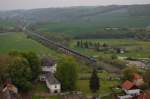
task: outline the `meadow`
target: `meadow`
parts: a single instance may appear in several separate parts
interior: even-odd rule
[[[105,43],[110,46],[115,47],[124,48],[128,51],[127,52],[122,54],[109,52],[100,51],[96,51],[92,49],[80,48],[76,46],[76,42],[79,40],[75,40],[70,44],[70,48],[71,48],[91,57],[105,56],[109,56],[114,54],[119,56],[126,57],[141,58],[148,58],[150,55],[150,42],[143,41],[139,40],[131,39],[82,39],[82,41],[98,42],[101,44],[104,44]]]
[[[102,72],[98,72],[98,76],[100,79],[100,88],[97,92],[96,94],[99,95],[104,95],[108,93],[111,93],[112,92],[111,88],[118,85],[120,82],[121,81],[116,78],[118,78],[117,75],[110,73],[109,73],[105,71],[100,71]],[[87,95],[91,95],[93,94],[90,89],[89,86],[89,81],[91,74],[92,73],[83,73],[83,72],[79,74],[79,78],[80,78],[77,82],[77,90],[81,91],[85,94]],[[109,80],[108,78],[110,77],[114,78],[113,80]]]
[[[24,33],[3,33],[5,34],[0,34],[0,54],[6,54],[10,52],[11,51],[29,52],[30,51],[37,53],[40,56],[47,55],[55,57],[56,56],[60,54],[58,54],[53,50],[48,48],[37,42],[33,40],[28,38]]]

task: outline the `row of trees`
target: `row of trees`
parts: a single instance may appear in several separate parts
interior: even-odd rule
[[[98,50],[100,47],[108,47],[108,45],[106,43],[100,44],[100,42],[96,42],[86,41],[79,40],[81,41],[77,41],[76,46],[82,48],[93,48]]]
[[[40,61],[36,54],[32,52],[24,53],[20,52],[17,52],[13,51],[15,52],[10,52],[8,56],[2,57],[0,59],[1,62],[0,67],[0,76],[1,86],[6,80],[11,79],[12,82],[18,87],[19,91],[27,91],[31,90],[33,83],[38,79],[39,75],[41,72]]]

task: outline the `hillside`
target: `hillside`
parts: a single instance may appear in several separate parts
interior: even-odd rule
[[[124,33],[119,35],[126,35],[130,35],[126,37],[133,37],[133,33],[132,35],[129,31],[105,31],[104,28],[110,27],[117,28],[144,28],[150,26],[150,5],[148,4],[146,5],[121,5],[101,6],[96,6],[78,7],[58,8],[45,8],[41,9],[23,10],[0,12],[0,19],[5,20],[3,19],[8,19],[20,21],[32,24],[32,29],[43,32],[59,33],[63,33],[75,36],[76,37],[81,37],[86,34],[91,35],[91,33],[96,35],[99,34],[108,34],[111,32],[111,35],[115,35],[113,33],[115,32],[120,33]],[[101,38],[101,35],[97,36]]]

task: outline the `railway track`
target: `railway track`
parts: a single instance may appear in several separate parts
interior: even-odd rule
[[[74,56],[89,63],[96,64],[97,63],[96,59],[90,57],[82,54],[76,51],[66,47],[59,43],[53,41],[43,36],[39,33],[33,33],[33,32],[26,29],[24,29],[25,33],[30,37],[31,37],[35,40],[40,42],[46,46],[50,48],[54,48],[60,51],[61,51],[66,54]]]

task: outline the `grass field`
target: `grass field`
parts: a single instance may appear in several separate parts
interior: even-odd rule
[[[27,38],[25,34],[23,33],[6,33],[6,35],[0,35],[0,54],[6,54],[10,52],[11,51],[18,50],[16,51],[26,52],[31,51],[37,53],[37,54],[42,56],[43,55],[47,55],[52,56],[54,57],[58,55],[54,50],[50,49],[49,49],[45,47],[41,44],[33,40]]]
[[[127,49],[128,51],[127,53],[121,54],[116,54],[115,52],[116,55],[121,56],[131,57],[140,58],[148,58],[150,55],[150,42],[146,42],[132,39],[87,39],[86,41],[96,42],[100,42],[101,44],[105,43],[109,45],[109,46],[118,47],[123,47]],[[103,55],[110,55],[115,54],[113,53],[105,53],[100,51],[98,52],[92,49],[90,49],[78,48],[76,45],[76,41],[78,40],[76,40],[72,42],[70,46],[72,48],[75,50],[76,50],[86,55],[93,57]]]
[[[104,71],[100,73],[99,71],[98,75],[100,79],[100,89],[96,94],[98,95],[102,95],[106,94],[110,92],[112,92],[111,87],[112,87],[119,84],[121,82],[118,80],[108,80],[108,76],[109,78],[110,76],[114,78],[118,76],[112,74],[105,71]],[[78,80],[77,85],[77,90],[81,91],[85,94],[88,95],[92,95],[92,93],[89,88],[89,79],[91,75],[91,73],[82,73],[81,72],[80,77],[82,76],[83,78],[83,76],[87,79],[82,79]]]
[[[112,87],[117,84],[119,84],[115,81],[111,81],[101,80],[100,86],[101,84],[100,90],[95,94],[99,95],[103,95],[108,93],[113,91],[111,91],[111,87]],[[89,88],[89,80],[79,80],[77,84],[77,90],[82,91],[84,94],[88,95],[92,95],[92,93]]]

